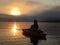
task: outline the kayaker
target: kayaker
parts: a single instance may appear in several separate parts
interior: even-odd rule
[[[37,31],[39,26],[38,25],[37,20],[34,20],[34,24],[31,26],[31,30],[29,31],[33,32],[36,32]],[[30,37],[30,40],[33,45],[37,45],[38,43],[38,39],[35,37]]]
[[[29,38],[30,38],[30,42],[34,45],[38,45],[38,40],[46,40],[46,35],[42,30],[38,29],[39,27],[37,21],[38,20],[34,20],[33,26],[32,24],[31,27],[28,29],[24,29],[23,31],[23,35]]]
[[[38,25],[37,20],[34,20],[34,24],[31,26],[31,30],[29,31],[37,31],[39,26]]]

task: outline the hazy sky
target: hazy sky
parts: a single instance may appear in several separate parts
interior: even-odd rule
[[[49,9],[55,6],[59,6],[60,4],[60,0],[0,0],[0,13],[10,13],[8,12],[12,9],[11,8],[15,7],[19,7],[21,12],[24,14],[29,13],[32,11],[36,11],[43,12],[41,11]]]

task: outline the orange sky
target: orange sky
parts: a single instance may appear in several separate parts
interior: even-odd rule
[[[45,10],[45,9],[50,9],[51,7],[55,6],[57,4],[57,2],[59,2],[58,0],[57,2],[55,1],[54,3],[54,0],[53,1],[52,0],[50,1],[50,0],[48,1],[47,0],[45,1],[44,0],[42,1],[42,0],[2,0],[0,1],[0,13],[6,13],[6,14],[9,14],[12,8],[17,7],[20,9],[20,11],[22,14],[32,13],[33,11],[39,11],[42,12],[43,10]],[[55,4],[54,6],[53,4]],[[56,2],[56,4],[55,3]],[[59,3],[58,3],[59,4]]]

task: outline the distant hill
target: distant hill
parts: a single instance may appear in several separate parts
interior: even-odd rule
[[[34,18],[34,16],[29,16],[23,15],[19,16],[15,16],[4,14],[0,14],[0,21],[9,21],[7,22],[12,21],[10,22],[18,21],[16,22],[23,21],[32,21]]]

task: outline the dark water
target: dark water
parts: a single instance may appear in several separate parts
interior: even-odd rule
[[[0,45],[30,45],[30,39],[22,35],[22,29],[26,29],[31,27],[30,26],[34,23],[30,22],[0,22]],[[38,45],[60,45],[60,23],[50,23],[40,22],[38,23],[39,25],[39,29],[40,29],[46,32],[47,34],[47,40],[39,40],[39,41]]]

